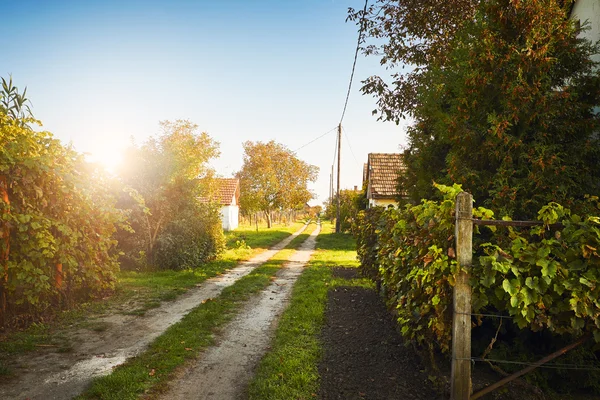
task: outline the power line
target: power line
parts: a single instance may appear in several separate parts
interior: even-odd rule
[[[347,140],[350,151],[354,159],[357,166],[359,165],[357,158],[354,153],[352,147],[350,143],[349,137],[347,133],[347,130],[343,127],[342,127],[345,136]]]
[[[360,49],[361,40],[365,25],[365,20],[368,2],[368,0],[365,0],[365,3],[361,20],[361,22],[354,58],[347,94],[343,110],[340,121],[340,125],[344,118],[351,90],[355,68],[357,60],[358,53]]]
[[[334,127],[334,128],[314,139],[307,143],[295,150],[294,149],[294,153],[307,146],[318,140],[335,130],[338,127]]]

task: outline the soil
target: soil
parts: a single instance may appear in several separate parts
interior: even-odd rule
[[[326,313],[326,322],[322,332],[324,355],[319,367],[321,382],[319,397],[323,400],[343,400],[364,399],[375,400],[406,399],[434,400],[443,398],[433,390],[426,371],[418,355],[412,348],[405,346],[404,342],[396,330],[396,325],[377,294],[372,290],[359,287],[339,287],[329,292]],[[337,276],[355,276],[355,272],[338,270],[334,272]]]
[[[310,236],[292,256],[279,272],[271,285],[258,295],[252,298],[232,321],[222,328],[223,334],[218,340],[218,344],[211,347],[194,362],[178,371],[178,377],[170,382],[168,390],[160,398],[167,400],[201,399],[206,400],[233,400],[246,398],[245,392],[258,364],[268,349],[279,318],[289,301],[293,285],[314,251],[316,238],[321,227],[317,226]]]
[[[173,301],[163,303],[160,307],[147,312],[144,316],[123,315],[115,312],[97,319],[93,326],[101,326],[102,330],[84,329],[67,329],[60,332],[72,346],[69,352],[63,352],[55,348],[43,348],[39,351],[24,354],[12,360],[8,365],[14,372],[13,377],[0,379],[0,399],[57,399],[70,399],[81,393],[91,382],[93,378],[109,374],[114,367],[121,364],[145,350],[150,343],[170,326],[177,322],[193,308],[210,298],[218,296],[223,289],[265,262],[282,249],[305,229],[306,225],[293,235],[285,239],[270,249],[239,265],[220,276],[208,280]]]
[[[360,276],[358,268],[353,268],[343,267],[337,266],[339,267],[333,267],[332,270],[332,274],[334,278],[339,278],[348,280],[360,278]]]
[[[319,370],[322,379],[319,398],[323,400],[342,400],[364,399],[373,400],[404,399],[440,400],[449,398],[449,385],[450,371],[449,364],[445,358],[440,357],[437,363],[441,370],[434,373],[429,366],[424,365],[422,356],[412,347],[407,347],[398,330],[398,325],[376,291],[354,286],[343,286],[329,291],[326,312],[326,321],[321,334],[324,348],[324,354]],[[538,388],[522,380],[516,380],[500,389],[482,397],[482,400],[544,400],[549,398]],[[481,366],[472,370],[472,382],[475,392],[499,380],[503,377]],[[334,278],[353,279],[360,277],[356,268],[333,267]],[[568,398],[575,399],[597,400],[598,396],[588,396],[581,397],[574,396]]]

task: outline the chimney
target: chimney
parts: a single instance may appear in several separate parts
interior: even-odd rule
[[[358,190],[357,185],[354,186],[354,191],[357,192]]]

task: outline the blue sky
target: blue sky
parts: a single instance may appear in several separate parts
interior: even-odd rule
[[[220,143],[221,156],[211,164],[223,176],[231,176],[242,164],[242,142],[274,140],[295,150],[335,127],[339,121],[345,99],[357,38],[357,26],[345,20],[348,7],[362,8],[364,2],[355,0],[199,1],[85,1],[21,0],[3,2],[0,29],[0,77],[12,74],[15,84],[21,88],[27,86],[35,117],[44,122],[44,128],[66,143],[71,142],[78,151],[91,153],[93,157],[113,163],[133,136],[138,143],[157,133],[160,120],[190,119]],[[362,167],[369,152],[396,152],[405,141],[405,127],[377,121],[370,113],[375,107],[375,99],[359,94],[360,81],[373,74],[386,74],[376,59],[359,56],[354,84],[343,125],[346,133],[342,139],[342,189],[361,185]],[[320,178],[311,188],[318,196],[314,204],[324,201],[328,195],[329,179],[335,144],[335,131],[298,151],[299,158],[320,167]]]

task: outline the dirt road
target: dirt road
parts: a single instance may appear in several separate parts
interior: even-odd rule
[[[169,327],[180,320],[192,309],[207,299],[218,296],[222,290],[267,261],[287,245],[306,228],[306,224],[303,228],[270,249],[239,265],[221,276],[210,279],[171,302],[163,303],[160,307],[150,311],[144,316],[131,316],[116,314],[104,317],[100,320],[107,328],[100,333],[84,329],[68,333],[73,350],[67,353],[61,353],[49,349],[44,352],[29,353],[18,358],[12,366],[16,376],[9,380],[0,382],[0,399],[8,399],[55,400],[70,399],[82,392],[93,378],[107,374],[116,366],[146,349],[149,344]]]
[[[244,393],[258,363],[267,350],[278,319],[288,303],[293,285],[313,253],[315,246],[315,239],[321,229],[319,225],[292,256],[277,275],[273,283],[247,304],[237,317],[223,328],[224,334],[217,345],[208,349],[195,364],[179,373],[179,378],[170,383],[170,390],[161,397],[166,400],[190,400],[194,399],[237,400],[244,397]]]

